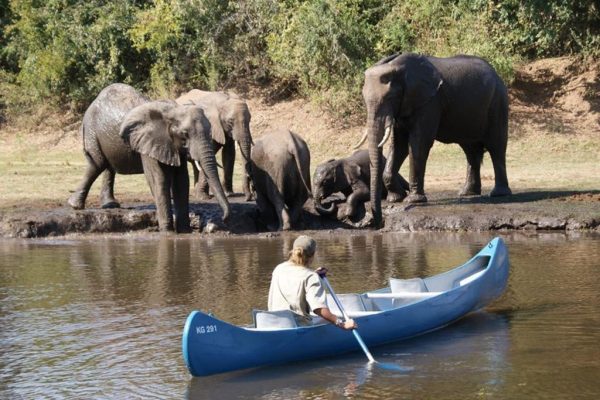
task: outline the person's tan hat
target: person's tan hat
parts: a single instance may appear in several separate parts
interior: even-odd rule
[[[310,257],[314,255],[316,250],[316,244],[315,240],[310,237],[305,235],[301,235],[294,241],[293,248],[301,248],[306,255]]]

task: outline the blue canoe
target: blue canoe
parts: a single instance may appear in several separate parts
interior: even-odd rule
[[[444,327],[471,312],[482,308],[501,295],[506,287],[509,271],[509,261],[507,249],[501,238],[495,238],[466,263],[445,273],[422,279],[391,279],[388,287],[359,294],[338,295],[350,317],[354,318],[359,326],[358,331],[368,346],[374,346],[408,338]],[[195,376],[203,376],[230,371],[267,365],[320,358],[361,349],[353,335],[328,323],[316,320],[314,325],[297,327],[293,318],[289,318],[285,312],[254,312],[254,325],[245,327],[235,326],[199,311],[192,311],[188,317],[183,331],[182,346],[184,360],[191,374]],[[327,301],[333,313],[340,314],[333,301]]]

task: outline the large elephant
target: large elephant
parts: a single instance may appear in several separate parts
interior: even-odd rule
[[[265,134],[255,142],[251,152],[251,163],[253,182],[256,194],[256,200],[259,210],[269,229],[276,229],[289,230],[300,218],[304,204],[308,198],[312,196],[310,180],[310,153],[306,142],[299,136],[286,129],[280,129]]]
[[[224,171],[223,178],[223,186],[227,195],[233,194],[232,181],[236,151],[234,145],[237,141],[243,159],[244,171],[242,175],[242,187],[246,200],[251,200],[251,193],[249,184],[250,164],[250,153],[253,142],[250,130],[250,122],[251,116],[246,102],[234,93],[224,92],[211,92],[194,89],[175,100],[180,104],[195,104],[203,107],[212,126],[212,136],[215,153],[221,150],[222,163]],[[202,198],[207,198],[209,194],[207,181],[194,164],[194,181],[198,195]]]
[[[370,162],[368,150],[359,150],[345,158],[329,160],[317,166],[313,176],[313,191],[315,202],[315,209],[322,215],[331,215],[337,211],[337,217],[341,219],[355,216],[359,205],[369,200],[370,196]],[[345,206],[338,208],[333,201],[328,209],[323,207],[322,201],[337,192],[343,193],[346,198]],[[409,188],[408,182],[397,172],[393,177],[397,185],[405,190]],[[382,195],[387,196],[387,185],[384,184]],[[387,159],[383,158],[384,164]]]
[[[366,133],[361,142],[368,137],[368,146],[371,164],[371,204],[373,221],[376,226],[381,226],[381,180],[390,180],[393,173],[398,171],[405,158],[410,154],[410,191],[405,201],[413,203],[427,201],[424,191],[424,178],[426,162],[435,139],[444,143],[458,143],[467,156],[467,179],[459,195],[474,195],[481,194],[480,167],[485,149],[489,151],[495,172],[495,184],[490,196],[510,195],[505,163],[508,125],[508,99],[506,86],[491,66],[483,59],[471,56],[440,58],[411,54],[397,54],[383,59],[366,70],[363,95],[367,110]],[[381,147],[389,137],[392,142],[384,172]],[[403,189],[391,185],[388,201],[404,198]]]
[[[210,125],[201,107],[179,105],[172,101],[151,101],[130,86],[123,84],[112,84],[104,89],[92,103],[85,113],[81,127],[84,151],[88,164],[81,183],[67,201],[74,209],[83,209],[91,185],[101,173],[105,172],[101,193],[102,208],[120,207],[114,196],[114,185],[115,173],[128,174],[144,173],[146,177],[156,204],[159,230],[185,232],[190,231],[189,210],[189,180],[187,166],[188,151],[193,159],[198,161],[208,176],[209,182],[223,210],[223,219],[227,220],[230,213],[230,206],[219,181],[210,136]],[[173,221],[172,200],[175,208],[175,227]]]

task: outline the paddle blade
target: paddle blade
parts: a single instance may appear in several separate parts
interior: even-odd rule
[[[384,363],[375,361],[373,364],[374,364],[379,368],[386,370],[397,372],[409,372],[413,370],[415,368],[409,367],[404,367],[396,364],[390,363]]]

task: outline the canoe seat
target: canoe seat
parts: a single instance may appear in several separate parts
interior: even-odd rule
[[[298,327],[294,313],[290,310],[267,311],[263,310],[253,310],[253,317],[256,329],[275,329],[294,328]]]
[[[427,292],[428,290],[423,279],[419,278],[406,279],[402,279],[390,278],[389,280],[390,284],[390,288],[392,293],[397,292]]]
[[[339,294],[337,296],[347,314],[352,317],[352,315],[358,316],[363,312],[369,312],[380,311],[372,300],[360,294],[350,293],[352,294]],[[342,318],[342,314],[334,300],[330,294],[327,294],[327,299],[326,299],[328,307],[332,313]]]
[[[427,287],[423,279],[419,278],[403,279],[391,278],[389,279],[390,285],[390,289],[391,293],[419,293],[428,292]],[[419,297],[409,296],[399,298],[392,298],[392,306],[393,308],[419,300]]]

